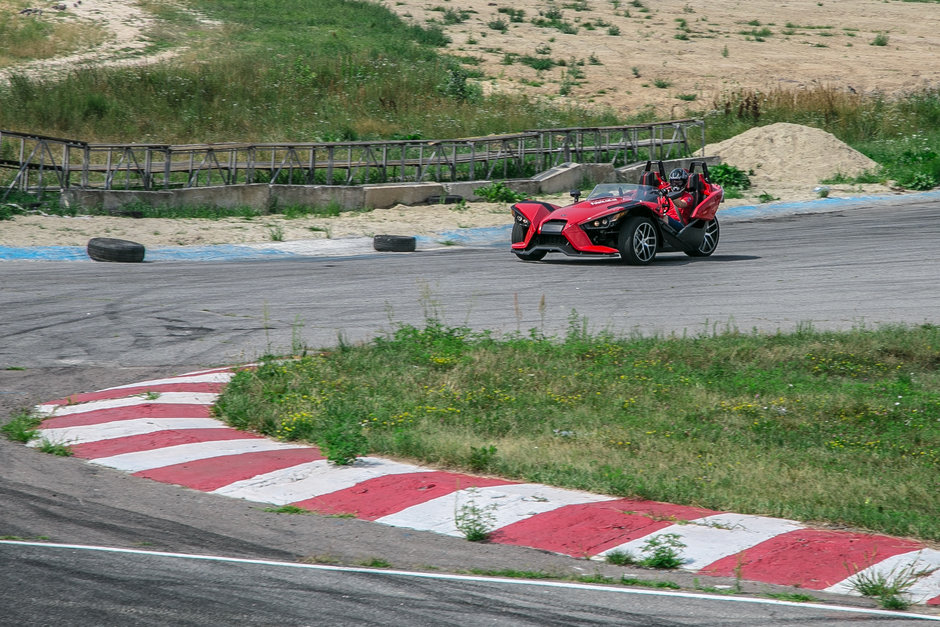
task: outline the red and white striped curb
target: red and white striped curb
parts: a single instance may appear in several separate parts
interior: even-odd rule
[[[705,575],[739,576],[743,579],[855,595],[852,584],[855,576],[895,576],[904,572],[933,571],[917,579],[907,594],[913,603],[940,606],[940,551],[915,541],[881,535],[812,529],[796,521],[605,496],[552,487],[436,470],[367,456],[346,467],[330,465],[316,447],[280,442],[234,429],[211,417],[211,406],[232,375],[231,368],[196,372],[68,397],[37,406],[44,418],[36,440],[69,445],[76,457],[153,480],[260,503],[295,506],[327,514],[351,513],[359,518],[395,526],[459,536],[454,514],[462,504],[474,503],[495,517],[491,542],[525,546],[578,557],[601,558],[614,551],[629,551],[638,556],[649,539],[665,534],[676,534],[683,544],[684,569]]]

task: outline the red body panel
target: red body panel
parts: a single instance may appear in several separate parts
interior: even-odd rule
[[[718,185],[714,183],[705,183],[704,188],[705,196],[703,201],[697,206],[691,215],[692,219],[697,219],[710,220],[714,218],[718,210],[718,206],[723,200],[723,189]]]
[[[634,216],[645,216],[656,224],[660,248],[670,251],[685,245],[697,248],[701,241],[686,244],[677,240],[679,229],[695,220],[714,221],[719,204],[723,199],[723,190],[719,185],[708,182],[703,174],[696,173],[690,180],[689,194],[701,199],[695,209],[682,211],[686,217],[679,222],[669,219],[669,215],[677,217],[674,206],[665,194],[668,184],[659,176],[648,176],[645,180],[650,184],[599,184],[586,199],[564,207],[528,199],[512,206],[515,222],[511,248],[524,258],[541,257],[547,252],[562,252],[569,255],[621,255],[619,236],[623,225]],[[693,230],[701,234],[701,223],[696,223]],[[663,242],[667,236],[672,248]]]

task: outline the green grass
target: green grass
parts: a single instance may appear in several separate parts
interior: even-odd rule
[[[537,332],[498,338],[429,320],[424,328],[405,326],[364,346],[343,346],[288,362],[266,361],[256,370],[239,373],[223,393],[216,408],[230,425],[285,439],[321,443],[328,435],[365,453],[415,460],[442,468],[472,470],[484,463],[487,474],[608,494],[810,521],[825,521],[873,531],[932,540],[940,540],[940,472],[940,327],[931,325],[826,333],[804,329],[792,334],[767,335],[731,333],[691,338],[624,338],[586,334],[576,319],[565,337],[548,339]]]
[[[803,603],[818,602],[817,598],[807,594],[799,593],[764,593],[762,596],[769,598],[776,599],[781,601]]]
[[[44,439],[38,444],[37,449],[41,452],[58,456],[69,457],[73,455],[71,448],[68,445],[60,443],[55,443]]]
[[[33,439],[37,434],[37,430],[42,418],[27,411],[21,411],[13,416],[10,421],[0,426],[0,432],[8,439],[15,442],[26,443]]]
[[[175,61],[154,66],[107,69],[90,67],[74,71],[57,80],[16,76],[9,85],[0,86],[0,128],[79,138],[87,141],[150,142],[319,140],[323,141],[373,139],[415,133],[434,138],[487,135],[511,128],[534,128],[542,125],[565,126],[615,121],[611,113],[552,106],[517,96],[482,97],[482,91],[461,68],[459,61],[440,53],[447,39],[439,25],[408,25],[378,2],[322,0],[314,12],[304,0],[194,0],[192,7],[226,25],[194,42],[200,62]]]

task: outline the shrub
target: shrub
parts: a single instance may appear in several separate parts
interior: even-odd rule
[[[0,221],[7,220],[12,220],[13,216],[25,214],[25,210],[21,206],[11,203],[0,205]]]
[[[502,32],[506,32],[508,29],[508,24],[505,20],[501,19],[496,19],[489,21],[487,25],[491,29],[496,30]]]
[[[487,186],[477,188],[474,193],[479,196],[490,202],[517,202],[525,199],[526,195],[518,193],[511,189],[502,182],[494,182]]]
[[[905,187],[912,190],[927,190],[932,189],[938,185],[938,182],[936,178],[930,174],[925,172],[916,172],[909,177],[899,180],[899,183]]]
[[[722,163],[709,168],[709,175],[711,180],[727,189],[742,190],[751,188],[751,182],[747,173],[735,166]]]

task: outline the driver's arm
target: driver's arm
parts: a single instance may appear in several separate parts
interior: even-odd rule
[[[691,201],[691,195],[684,190],[680,189],[679,190],[669,191],[667,195],[674,205],[681,209],[687,209]]]

